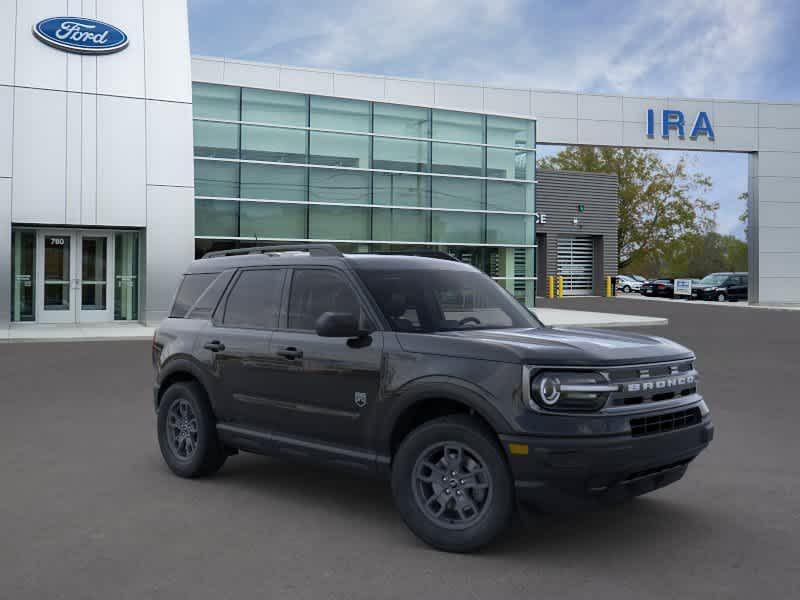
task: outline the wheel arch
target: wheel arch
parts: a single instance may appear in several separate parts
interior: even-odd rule
[[[202,388],[212,412],[215,413],[214,407],[209,390],[209,383],[200,368],[190,360],[179,358],[172,361],[163,367],[161,374],[156,401],[156,410],[158,410],[165,391],[171,386],[179,382],[195,382]]]

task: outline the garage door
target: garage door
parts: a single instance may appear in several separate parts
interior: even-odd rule
[[[593,282],[594,246],[592,237],[559,237],[557,247],[557,274],[564,277],[564,295],[592,295]]]

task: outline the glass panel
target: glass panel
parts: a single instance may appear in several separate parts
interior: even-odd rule
[[[245,237],[264,237],[306,239],[307,206],[297,205],[292,204],[286,205],[251,202],[242,202],[240,206],[240,236]]]
[[[304,130],[284,129],[267,127],[242,125],[242,140],[241,157],[244,159],[277,162],[306,163],[306,140],[307,132]]]
[[[309,200],[315,202],[370,204],[370,174],[366,172],[361,172],[330,169],[310,169],[310,185]]]
[[[220,158],[239,158],[239,125],[234,124],[194,121],[194,151],[196,156],[200,156]]]
[[[429,110],[425,108],[386,104],[374,103],[374,133],[411,137],[430,138]]]
[[[303,167],[298,167],[246,164],[241,164],[241,197],[247,198],[279,200],[306,201],[306,175],[307,169]]]
[[[358,168],[369,168],[369,144],[370,140],[367,136],[318,132],[311,132],[310,147],[310,163],[314,164]]]
[[[428,211],[409,210],[373,209],[373,226],[372,239],[383,241],[397,241],[424,242],[428,241],[428,234],[430,215]]]
[[[441,177],[433,177],[431,182],[432,188],[432,206],[442,208],[483,209],[483,181],[466,179],[453,179]]]
[[[311,96],[310,127],[318,129],[331,129],[345,131],[370,132],[369,103],[363,101]]]
[[[432,147],[432,171],[436,173],[446,173],[475,176],[483,176],[483,156],[484,148],[479,146],[468,146],[433,142]]]
[[[106,310],[107,306],[107,261],[107,239],[103,237],[82,237],[81,272],[82,285],[81,294],[81,310]]]
[[[197,199],[195,209],[195,229],[196,235],[207,236],[238,237],[238,213],[239,203],[235,201]]]
[[[235,87],[202,83],[194,83],[192,99],[193,105],[193,113],[195,117],[219,119],[236,121],[240,120],[240,88]]]
[[[512,244],[528,244],[533,236],[533,225],[530,217],[521,217],[517,215],[505,215],[487,214],[487,243]]]
[[[344,240],[370,240],[370,208],[361,208],[311,205],[310,210],[309,238],[315,239]]]
[[[244,270],[242,271],[226,301],[223,322],[226,327],[235,327],[269,329],[277,326],[284,272],[278,269]]]
[[[373,173],[373,204],[416,206],[428,206],[431,177],[388,173]]]
[[[487,210],[510,211],[520,211],[533,212],[534,204],[534,184],[506,182],[492,181],[487,181]]]
[[[487,171],[486,175],[490,177],[516,179],[533,179],[533,173],[535,160],[533,153],[524,151],[489,148],[487,150]]]
[[[429,170],[428,161],[428,142],[375,137],[373,143],[373,168],[380,169],[403,171],[416,171],[425,172]]]
[[[235,198],[239,196],[239,163],[209,161],[205,160],[195,160],[195,195],[202,196],[231,197]]]
[[[12,234],[12,288],[11,321],[31,321],[35,319],[34,307],[35,293],[34,281],[36,248],[36,235],[34,231],[15,230]]]
[[[114,320],[138,320],[138,263],[139,253],[138,234],[134,232],[121,232],[115,234],[114,250],[115,254],[115,285]]]
[[[439,212],[441,211],[432,212],[432,242],[483,243],[484,214]]]
[[[495,116],[487,116],[487,144],[512,147],[518,146],[531,148],[535,146],[534,131],[534,122],[529,120]]]
[[[70,309],[70,238],[66,236],[44,236],[44,311],[65,311]]]
[[[303,127],[307,125],[307,97],[303,94],[251,89],[242,89],[242,120],[251,122],[270,123]]]
[[[483,124],[483,119],[481,115],[441,110],[432,110],[432,128],[433,138],[438,140],[470,142],[475,143],[483,143],[484,139]]]

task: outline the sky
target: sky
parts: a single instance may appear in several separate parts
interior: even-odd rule
[[[192,53],[264,62],[428,79],[475,82],[514,87],[641,95],[800,101],[800,82],[796,62],[799,49],[800,3],[796,0],[418,0],[340,1],[189,0]],[[717,215],[718,231],[743,237],[743,225],[737,220],[744,207],[737,195],[746,190],[747,156],[742,154],[696,153],[690,155],[698,170],[712,177],[714,187],[708,198],[721,204]],[[541,156],[558,148],[540,146]],[[665,153],[666,160],[675,160],[674,153]]]

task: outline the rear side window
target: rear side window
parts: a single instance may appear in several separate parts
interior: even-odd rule
[[[235,271],[233,268],[220,274],[205,290],[191,308],[188,314],[187,318],[194,319],[210,319],[216,307]]]
[[[222,322],[224,326],[229,327],[267,329],[272,329],[277,327],[280,308],[284,271],[280,269],[243,270],[234,283],[226,302]]]
[[[184,318],[188,311],[206,289],[217,277],[218,273],[199,273],[195,274],[189,274],[185,276],[180,286],[173,305],[170,317],[175,318]]]

